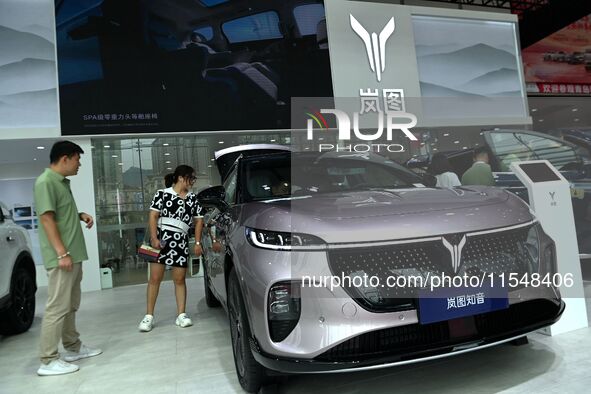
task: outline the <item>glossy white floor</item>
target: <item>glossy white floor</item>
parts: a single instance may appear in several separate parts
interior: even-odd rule
[[[84,342],[103,349],[104,353],[97,357],[79,361],[80,371],[69,375],[54,377],[38,377],[35,373],[38,366],[37,352],[40,322],[47,291],[43,288],[38,291],[36,320],[30,331],[22,335],[0,338],[0,393],[61,393],[230,393],[242,392],[235,376],[226,317],[222,309],[209,310],[204,303],[202,278],[188,280],[190,313],[196,324],[192,328],[181,329],[174,326],[175,308],[171,282],[163,283],[158,304],[155,329],[150,333],[142,334],[137,331],[137,325],[144,312],[145,286],[141,285],[83,294],[82,306],[78,316],[78,326]],[[529,393],[533,392],[570,393],[588,392],[591,380],[591,328],[553,337],[536,334],[530,336],[530,345],[518,347],[504,345],[438,361],[382,370],[349,374],[299,376],[289,378],[278,390],[282,393],[389,393],[396,392]]]

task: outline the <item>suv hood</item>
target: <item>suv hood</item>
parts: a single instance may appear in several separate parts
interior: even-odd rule
[[[443,234],[472,232],[524,223],[533,219],[528,206],[519,198],[501,189],[480,187],[465,187],[453,189],[440,189],[424,188],[360,191],[324,194],[309,197],[305,196],[245,204],[243,211],[244,225],[263,230],[306,233],[318,236],[330,243],[359,242],[426,237]]]

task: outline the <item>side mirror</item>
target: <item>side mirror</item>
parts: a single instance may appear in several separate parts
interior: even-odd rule
[[[209,188],[205,189],[198,193],[197,198],[200,204],[206,208],[216,208],[221,211],[227,210],[228,206],[225,200],[225,190],[223,186],[214,186]]]

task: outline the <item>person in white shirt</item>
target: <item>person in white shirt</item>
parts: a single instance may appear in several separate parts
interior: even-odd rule
[[[461,186],[461,183],[457,175],[453,172],[450,164],[446,156],[442,153],[436,153],[433,157],[429,166],[428,171],[431,175],[435,176],[437,180],[436,186],[439,187],[449,188],[459,186]]]

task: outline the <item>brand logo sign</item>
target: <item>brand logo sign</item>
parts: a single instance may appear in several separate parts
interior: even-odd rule
[[[461,258],[462,250],[466,243],[466,236],[464,235],[458,242],[454,242],[453,244],[444,237],[442,240],[444,246],[450,251],[452,260],[452,265],[454,273],[458,273],[461,262]]]
[[[549,195],[551,199],[550,205],[553,206],[557,206],[557,201],[555,199],[556,192],[554,190],[553,192],[549,192]]]
[[[395,28],[395,23],[393,17],[390,19],[382,30],[379,35],[374,32],[370,35],[368,31],[362,26],[352,14],[350,14],[350,24],[353,30],[362,40],[365,46],[371,70],[376,74],[377,81],[381,82],[382,73],[385,71],[386,63],[386,42],[394,32]]]
[[[322,136],[317,135],[319,141],[324,141],[325,133],[330,131],[326,119],[327,113],[335,117],[337,122],[338,136],[338,144],[332,144],[320,143],[318,147],[320,152],[330,151],[364,153],[372,151],[379,152],[401,153],[405,151],[405,147],[400,144],[391,143],[394,139],[394,133],[400,131],[411,141],[419,140],[410,130],[417,125],[418,121],[414,114],[406,112],[406,108],[403,89],[384,86],[359,88],[360,110],[326,109],[306,112],[307,118],[307,140],[314,140],[314,133],[320,129]],[[395,31],[395,24],[394,17],[390,18],[379,33],[369,31],[350,13],[349,20],[352,29],[364,44],[369,66],[379,83],[386,69],[386,44]],[[353,140],[361,141],[361,143],[343,145]],[[377,143],[384,138],[388,143]]]

